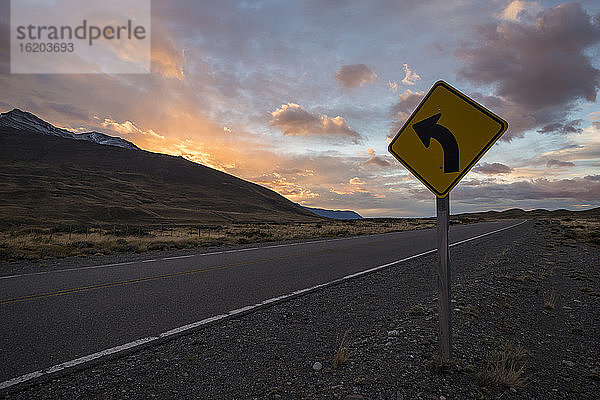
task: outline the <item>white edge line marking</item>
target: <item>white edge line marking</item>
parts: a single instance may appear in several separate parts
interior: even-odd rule
[[[399,232],[389,232],[381,234],[375,234],[355,236],[340,238],[324,239],[320,240],[300,242],[279,244],[275,245],[259,246],[248,248],[236,249],[187,255],[168,257],[157,259],[133,261],[107,264],[83,267],[71,268],[47,271],[19,274],[4,276],[0,276],[0,280],[31,276],[66,272],[79,271],[111,267],[115,267],[140,263],[140,264],[161,261],[165,261],[197,257],[209,256],[213,255],[226,254],[264,249],[314,244],[361,238],[370,237],[379,235],[396,234],[408,231],[401,231]],[[511,227],[501,229],[507,229]]]
[[[156,336],[152,336],[140,339],[121,345],[107,349],[41,370],[16,377],[0,383],[0,390],[46,375],[61,371],[65,369],[86,363],[105,356],[113,354],[164,338],[168,337],[242,313],[260,308],[268,304],[294,297],[304,293],[307,293],[351,279],[372,273],[379,270],[417,258],[437,252],[437,249],[433,249],[418,254],[352,274],[324,283],[307,288],[298,290],[288,294],[268,299],[256,304],[243,307],[225,313],[214,316],[186,325],[167,331]],[[452,247],[515,227],[523,224],[528,221],[526,220],[516,224],[489,232],[448,245]]]

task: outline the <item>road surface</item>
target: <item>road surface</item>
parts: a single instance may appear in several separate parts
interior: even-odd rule
[[[347,238],[318,240],[278,245],[264,245],[254,248],[236,249],[178,257],[139,261],[121,265],[94,266],[89,268],[0,277],[0,382],[137,340],[162,333],[213,316],[337,279],[352,274],[435,249],[436,244],[435,229],[422,230]],[[515,225],[521,221],[510,220],[466,225],[455,225],[450,228],[450,244]],[[494,240],[494,235],[511,235],[511,228],[475,240]],[[433,266],[431,279],[436,279],[437,267]],[[404,264],[398,263],[392,268],[402,268]]]

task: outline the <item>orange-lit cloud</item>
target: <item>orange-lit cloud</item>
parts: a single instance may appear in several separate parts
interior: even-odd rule
[[[532,17],[536,15],[542,8],[539,3],[539,2],[535,1],[513,0],[499,13],[493,15],[498,18],[503,19],[510,21],[517,21],[524,17]]]
[[[164,141],[165,137],[158,134],[151,129],[147,131],[142,130],[130,121],[124,121],[123,123],[119,123],[109,118],[105,118],[102,124],[103,127],[114,131],[122,135],[129,135],[134,134],[149,135]]]
[[[421,76],[411,70],[407,63],[403,64],[403,68],[405,75],[401,82],[405,85],[414,85],[417,81],[421,80]]]
[[[312,135],[327,136],[344,136],[349,138],[356,143],[361,139],[360,135],[349,126],[345,119],[340,116],[329,118],[326,114],[318,115],[310,113],[297,104],[293,103],[282,104],[282,106],[271,113],[273,118],[271,124],[281,129],[285,135],[294,136],[308,136]]]
[[[267,187],[275,191],[293,201],[303,203],[311,199],[317,198],[319,195],[313,192],[307,187],[295,182],[295,179],[290,179],[274,171],[273,173],[264,175],[259,177],[254,177],[251,181]]]
[[[158,24],[154,24],[152,28],[151,57],[151,62],[152,72],[158,73],[167,78],[174,78],[182,81],[185,77],[184,71],[185,57],[183,49],[178,49],[174,42],[170,38],[166,30],[162,28]]]

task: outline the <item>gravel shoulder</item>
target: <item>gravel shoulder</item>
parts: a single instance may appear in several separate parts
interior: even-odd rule
[[[503,233],[451,248],[452,276],[454,363],[442,364],[437,361],[437,307],[436,256],[426,256],[403,263],[394,267],[198,330],[190,334],[73,372],[0,394],[3,399],[171,399],[444,399],[559,399],[566,398],[595,399],[600,391],[600,269],[600,247],[567,239],[552,221],[531,221]],[[512,385],[490,383],[494,354],[513,354],[505,349],[522,349],[511,370],[519,375]],[[348,359],[335,369],[334,359],[340,348],[348,347]]]

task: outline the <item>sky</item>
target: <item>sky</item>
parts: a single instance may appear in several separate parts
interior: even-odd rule
[[[597,95],[600,84],[600,2],[441,0],[424,1],[412,0],[200,1],[196,0],[152,1],[151,74],[9,74],[9,1],[0,0],[0,112],[20,107],[60,127],[80,132],[94,130],[122,137],[149,151],[178,155],[270,188],[301,205],[331,209],[352,209],[367,217],[434,216],[435,196],[386,151],[390,141],[435,81],[445,80],[509,122],[509,129],[451,192],[451,213],[535,208],[580,210],[600,206],[600,104]]]

